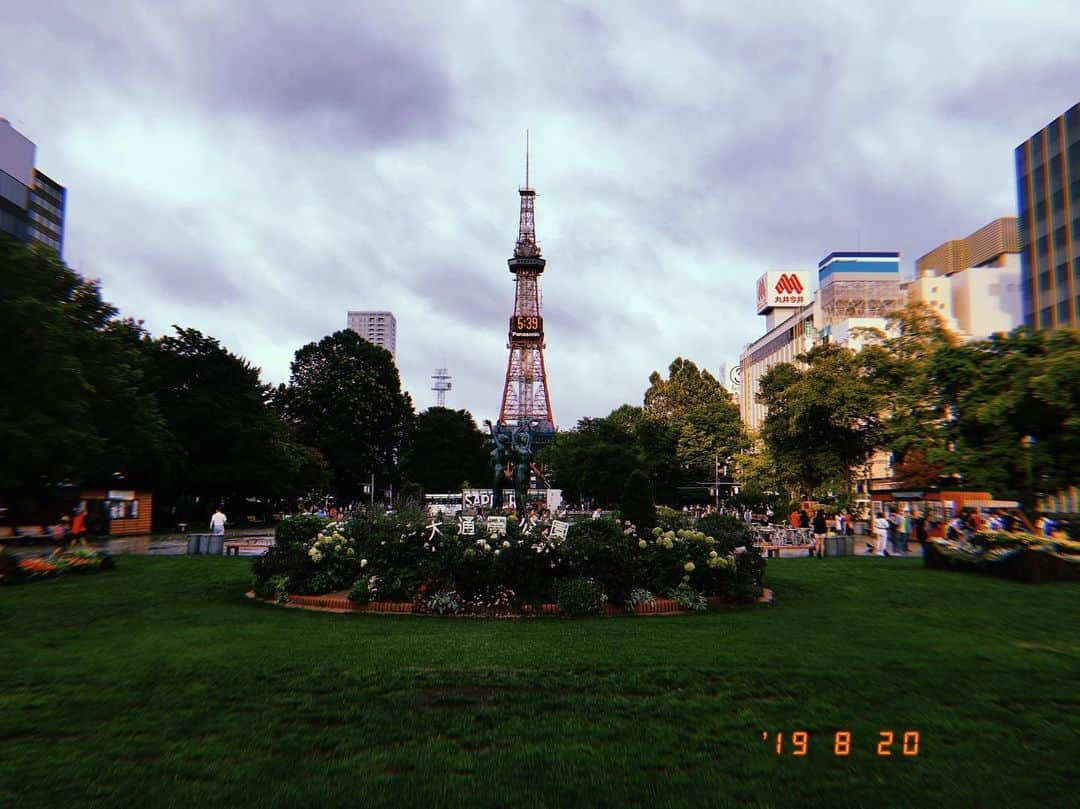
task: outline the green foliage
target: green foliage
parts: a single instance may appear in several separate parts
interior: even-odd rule
[[[651,591],[643,588],[636,588],[629,593],[624,603],[625,609],[631,612],[636,612],[639,607],[646,605],[652,606],[656,603],[655,597]]]
[[[328,519],[305,515],[284,519],[275,527],[275,544],[264,554],[253,561],[253,587],[257,593],[266,588],[274,575],[282,574],[286,577],[296,594],[308,594],[323,584],[323,577],[316,577],[320,570],[310,554],[310,546],[329,523]]]
[[[681,469],[698,480],[712,477],[715,457],[728,458],[748,447],[748,441],[736,404],[731,394],[706,370],[701,370],[692,362],[679,357],[671,363],[667,380],[654,370],[649,379],[650,385],[645,394],[644,416],[667,426],[674,438],[675,454]]]
[[[565,615],[575,617],[601,614],[603,602],[601,588],[585,578],[572,578],[559,581],[557,604],[560,612]]]
[[[879,418],[884,402],[880,387],[872,377],[867,357],[837,345],[823,344],[798,357],[805,367],[782,363],[771,368],[760,380],[759,400],[770,409],[760,432],[780,478],[794,485],[802,495],[810,495],[822,485],[835,480],[847,482],[856,468],[864,464],[879,441],[880,429]]]
[[[356,604],[365,605],[370,602],[369,580],[366,576],[362,576],[353,583],[348,592],[347,598]]]
[[[203,496],[207,502],[248,494],[272,497],[294,497],[324,480],[319,458],[310,448],[294,442],[271,404],[272,390],[260,381],[258,368],[228,351],[215,339],[196,330],[176,327],[175,334],[159,338],[152,343],[155,388],[166,420],[183,450],[174,486],[175,492]]]
[[[142,324],[118,319],[116,309],[102,300],[99,286],[68,268],[51,250],[38,246],[25,246],[0,236],[0,362],[8,385],[0,404],[0,489],[30,491],[67,480],[90,485],[110,485],[113,472],[122,471],[132,484],[152,487],[167,469],[176,449],[148,379]]]
[[[286,575],[293,593],[318,594],[347,588],[354,582],[375,600],[420,601],[422,609],[438,590],[455,590],[467,604],[477,608],[549,603],[556,598],[559,579],[583,578],[592,581],[612,603],[623,605],[634,590],[648,587],[658,593],[686,581],[702,592],[736,598],[743,555],[728,551],[747,539],[745,527],[729,529],[721,522],[721,541],[692,530],[647,539],[638,537],[632,525],[610,519],[584,520],[573,524],[565,540],[554,540],[534,530],[524,532],[515,521],[509,522],[506,536],[490,536],[482,525],[473,536],[459,534],[455,522],[444,523],[433,535],[431,518],[415,513],[362,515],[342,528],[321,518],[291,517],[278,525],[276,546],[253,562],[253,581],[256,592],[267,594],[274,575]],[[756,568],[754,585],[760,593],[762,567]]]
[[[539,453],[538,459],[548,467],[552,480],[563,490],[563,499],[572,502],[591,500],[601,506],[608,507],[618,503],[630,474],[643,464],[644,454],[624,410],[620,409],[603,419],[587,418],[580,420],[575,430],[557,433],[552,442]]]
[[[683,530],[690,527],[690,516],[686,513],[680,510],[664,507],[657,507],[657,525],[662,532]]]
[[[394,480],[397,475],[396,459],[403,449],[414,418],[410,396],[402,391],[399,374],[389,352],[363,339],[350,330],[342,330],[299,349],[292,363],[289,384],[278,389],[277,401],[286,419],[304,444],[316,448],[327,461],[332,475],[332,485],[339,502],[347,503],[358,498],[363,484],[375,473],[378,480]]]
[[[652,486],[646,474],[640,470],[635,470],[628,479],[622,497],[620,515],[622,520],[627,521],[632,524],[640,535],[644,535],[650,532],[657,524],[657,512],[653,497]]]
[[[630,526],[621,525],[610,518],[601,518],[581,521],[574,525],[560,548],[562,556],[569,567],[580,576],[596,581],[606,596],[615,604],[621,605],[632,590],[643,582],[645,575],[644,558],[638,546],[639,539]]]
[[[1016,497],[1032,505],[1037,493],[1061,490],[1080,481],[1080,395],[1076,381],[1080,376],[1080,331],[1034,332],[1023,327],[1008,335],[939,350],[929,362],[928,373],[940,393],[939,410],[945,441],[954,449],[944,457],[947,472],[961,477],[966,487],[990,489],[997,497]],[[1035,439],[1028,449],[1024,440],[1027,435]]]
[[[682,583],[668,591],[668,597],[674,599],[682,609],[696,611],[705,611],[707,608],[707,601],[705,596],[697,591],[686,583]]]
[[[402,463],[402,473],[407,479],[421,485],[425,491],[434,493],[459,491],[465,481],[489,481],[492,475],[491,461],[486,437],[477,426],[471,414],[465,410],[432,407],[418,415]]]

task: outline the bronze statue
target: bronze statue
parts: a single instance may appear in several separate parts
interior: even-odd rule
[[[513,449],[516,462],[515,467],[515,483],[516,511],[520,519],[526,514],[527,503],[527,493],[529,488],[531,463],[533,455],[532,444],[533,438],[531,425],[520,423],[513,436]]]
[[[494,468],[492,512],[498,514],[502,507],[502,498],[504,485],[509,472],[508,463],[511,457],[511,435],[501,430],[496,430],[488,419],[483,422],[492,436],[493,448],[491,452]]]

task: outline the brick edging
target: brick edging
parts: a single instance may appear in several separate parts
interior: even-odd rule
[[[317,596],[289,595],[283,606],[320,611],[386,614],[413,614],[413,604],[408,602],[372,602],[362,605],[351,602],[343,592]],[[657,599],[651,604],[642,604],[633,612],[605,603],[603,609],[604,616],[632,615],[674,615],[693,612],[680,608],[674,599]],[[540,615],[560,615],[557,605],[545,603],[537,610],[528,604],[519,611],[507,613],[472,613],[470,617],[526,617]],[[707,606],[712,609],[730,605],[718,596],[707,598]],[[765,588],[757,604],[771,604],[773,600],[773,590]],[[246,591],[245,596],[253,600],[274,603],[268,599],[260,599],[251,591]],[[454,616],[434,616],[439,617],[458,617]]]

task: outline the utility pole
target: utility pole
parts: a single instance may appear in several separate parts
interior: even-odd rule
[[[714,454],[714,507],[719,511],[719,479],[720,467],[718,454]]]

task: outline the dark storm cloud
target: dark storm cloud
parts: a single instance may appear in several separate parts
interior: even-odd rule
[[[550,264],[542,279],[552,403],[563,425],[640,399],[650,373],[680,355],[714,371],[762,331],[753,311],[753,280],[766,269],[812,267],[829,249],[901,249],[906,261],[1015,209],[1011,149],[1076,100],[1078,23],[1070,2],[959,4],[944,16],[938,3],[776,5],[730,8],[708,3],[486,3],[461,5],[371,0],[351,9],[337,4],[59,2],[44,2],[0,15],[0,110],[38,143],[42,168],[70,186],[68,256],[104,279],[106,297],[161,332],[174,322],[204,329],[281,381],[296,347],[343,327],[348,309],[391,309],[398,318],[398,363],[419,407],[430,403],[430,369],[446,362],[456,380],[448,403],[483,418],[496,412],[506,363],[506,325],[515,293],[505,264],[516,234],[524,129],[531,129],[539,237]]]
[[[188,27],[183,40],[191,49],[189,66],[194,69],[194,91],[205,103],[227,109],[242,109],[286,127],[292,123],[339,138],[398,143],[411,137],[444,134],[450,123],[452,89],[445,73],[434,63],[428,32],[418,27],[413,36],[394,41],[392,32],[380,32],[378,23],[363,15],[343,20],[334,15],[313,14],[289,21],[271,13],[254,25],[247,14],[214,21],[204,30]]]

